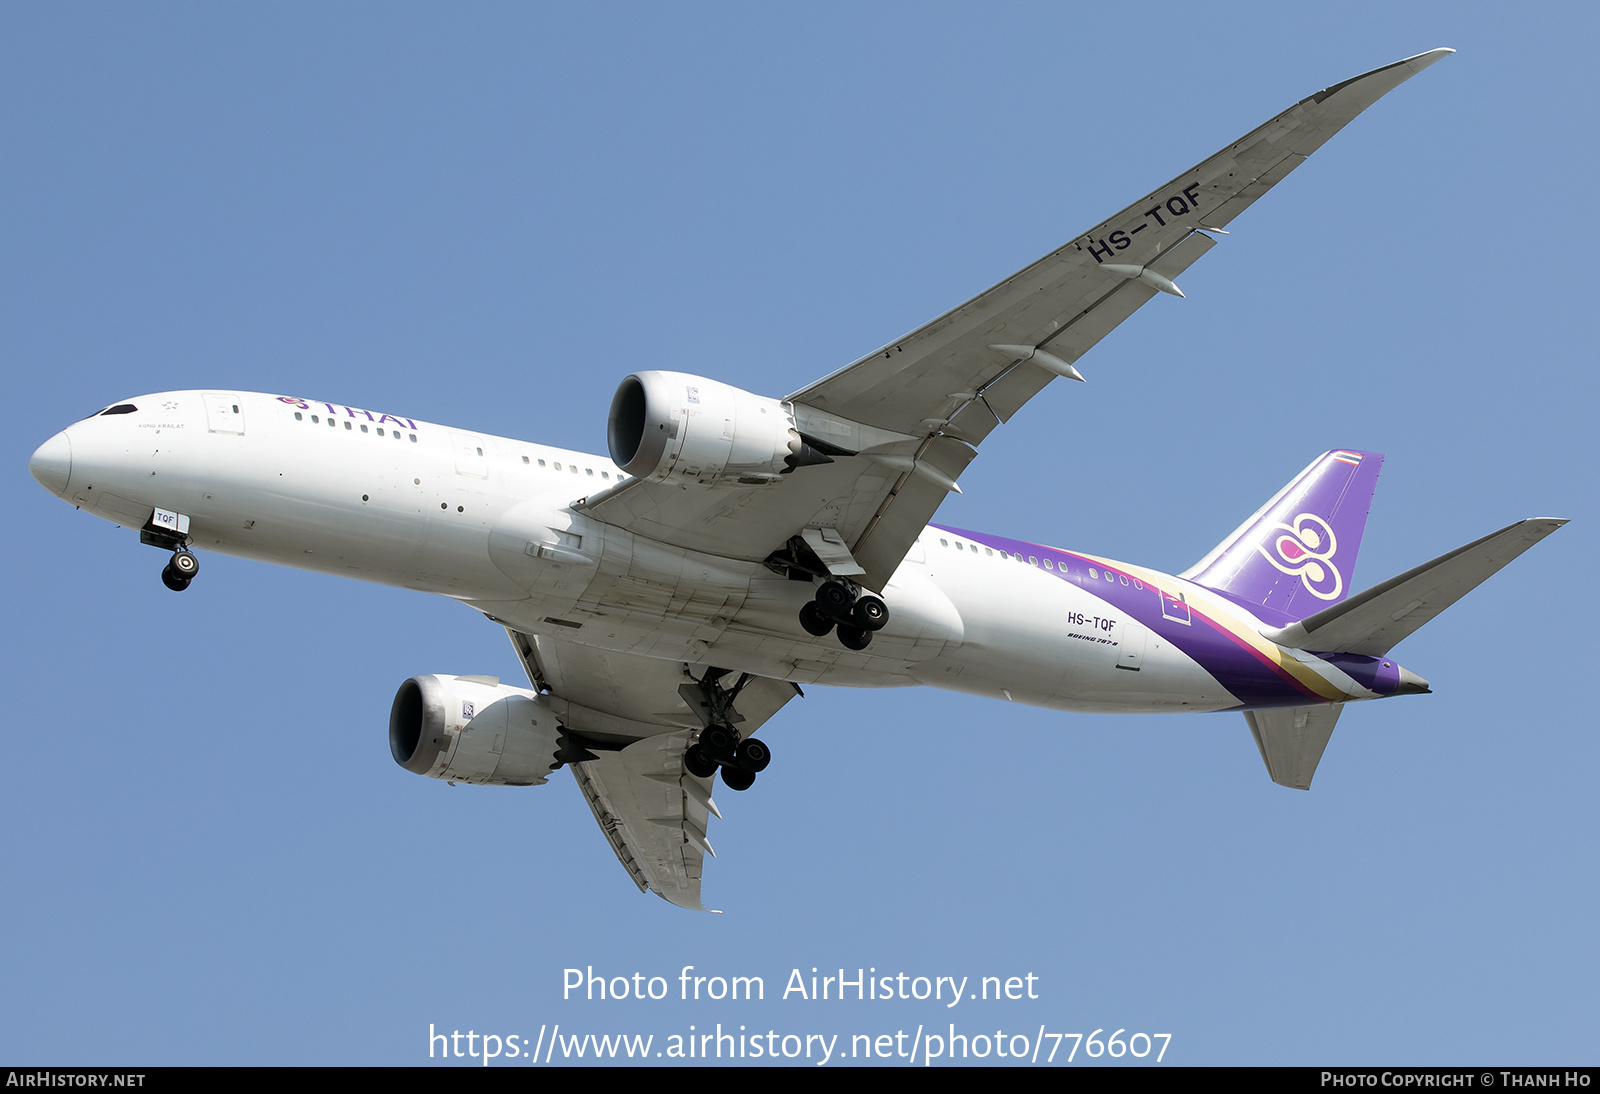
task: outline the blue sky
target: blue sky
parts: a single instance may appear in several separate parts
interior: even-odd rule
[[[1166,1060],[1179,1063],[1568,1062],[1592,1056],[1596,1018],[1595,739],[1586,682],[1594,656],[1595,469],[1593,8],[1582,5],[1103,6],[1099,5],[474,5],[10,6],[0,17],[1,350],[13,395],[0,481],[9,514],[3,669],[13,710],[0,786],[9,883],[0,888],[0,1061],[38,1063],[426,1063],[428,1026],[533,1037],[541,1027],[669,1035],[716,1025],[842,1035],[934,1028],[1172,1033]],[[293,393],[597,452],[612,391],[635,368],[676,368],[781,396],[869,351],[1031,261],[1318,88],[1440,44],[1460,50],[1378,103],[1236,222],[1224,243],[1081,362],[1088,385],[1056,385],[991,437],[938,520],[1181,571],[1319,452],[1337,445],[1387,453],[1355,584],[1364,587],[1526,515],[1574,521],[1397,650],[1436,692],[1347,710],[1308,795],[1271,785],[1238,714],[1186,718],[1070,716],[940,693],[811,689],[764,732],[777,758],[750,793],[722,791],[702,917],[634,892],[568,777],[534,790],[452,789],[394,766],[384,736],[394,688],[416,672],[518,674],[503,633],[450,601],[213,556],[181,598],[160,586],[160,554],[50,497],[26,475],[27,455],[56,429],[122,396],[196,386]],[[793,968],[1039,978],[1037,1001],[825,1004],[777,999]],[[563,968],[674,978],[691,963],[704,975],[764,976],[768,999],[754,1004],[563,1002]]]

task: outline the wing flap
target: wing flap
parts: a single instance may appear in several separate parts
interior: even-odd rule
[[[854,549],[855,558],[865,571],[861,582],[879,593],[884,590],[916,538],[924,529],[947,495],[946,489],[936,481],[908,471],[901,474],[858,534]],[[928,464],[951,482],[957,479],[976,455],[975,450],[954,438],[941,436],[929,439],[917,461]]]

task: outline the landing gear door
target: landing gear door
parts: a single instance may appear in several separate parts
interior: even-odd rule
[[[205,405],[209,432],[240,435],[245,434],[245,422],[242,403],[239,395],[231,393],[206,392],[203,397]]]

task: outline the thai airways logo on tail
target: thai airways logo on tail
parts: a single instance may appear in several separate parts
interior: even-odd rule
[[[1274,623],[1301,619],[1343,598],[1348,590],[1383,456],[1351,450],[1334,450],[1317,459],[1229,537],[1183,576],[1222,594]]]
[[[1311,513],[1302,513],[1295,517],[1293,525],[1277,525],[1284,532],[1271,541],[1271,548],[1257,544],[1256,550],[1281,572],[1300,577],[1307,592],[1325,601],[1337,600],[1343,592],[1343,578],[1332,559],[1337,552],[1337,538],[1326,520]]]

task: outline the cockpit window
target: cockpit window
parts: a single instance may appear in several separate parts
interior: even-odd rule
[[[106,416],[127,414],[136,412],[137,408],[134,404],[125,404],[115,405],[101,412],[101,416]]]

